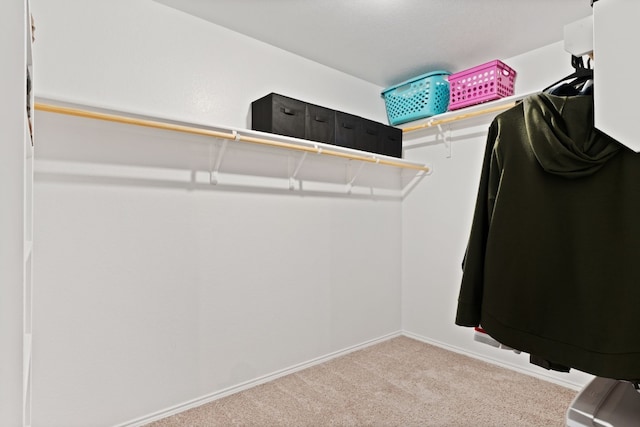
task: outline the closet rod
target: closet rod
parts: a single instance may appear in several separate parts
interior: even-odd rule
[[[508,109],[516,105],[516,101],[480,110],[457,115],[440,119],[430,120],[425,123],[419,125],[403,128],[403,132],[409,132],[432,127],[457,121],[467,119],[478,116],[482,115],[496,112]]]
[[[243,135],[236,132],[228,133],[193,127],[173,124],[150,120],[138,119],[119,115],[100,113],[81,109],[65,107],[35,102],[34,109],[42,111],[100,120],[180,132],[208,136],[222,139],[239,141],[287,149],[326,155],[352,160],[356,160],[414,170],[429,172],[429,168],[421,165],[399,162],[372,156],[367,156],[347,153],[329,149],[324,149],[317,146],[306,146]]]

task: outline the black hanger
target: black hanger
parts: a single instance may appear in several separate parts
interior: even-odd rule
[[[572,55],[571,58],[571,64],[574,69],[574,72],[563,78],[555,82],[543,90],[543,92],[560,96],[567,96],[588,95],[593,93],[593,69],[585,66],[582,58]],[[590,59],[586,65],[590,66]]]

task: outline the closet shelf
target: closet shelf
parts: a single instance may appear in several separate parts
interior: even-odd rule
[[[243,130],[221,127],[199,127],[182,124],[176,124],[158,120],[143,119],[117,114],[110,114],[82,109],[49,104],[36,101],[35,106],[36,110],[120,123],[212,137],[220,139],[256,144],[278,148],[360,161],[425,172],[429,172],[429,168],[425,165],[387,156],[364,152],[327,144],[274,135],[256,131]]]
[[[405,135],[432,128],[436,128],[440,126],[457,122],[471,119],[476,117],[493,113],[497,114],[514,106],[520,100],[536,92],[532,92],[524,94],[515,95],[497,100],[472,106],[457,110],[447,112],[427,118],[403,124],[399,126]]]

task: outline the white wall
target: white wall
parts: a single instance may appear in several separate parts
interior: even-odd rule
[[[37,29],[36,33],[35,54],[40,73],[38,77],[37,95],[108,107],[181,120],[246,128],[251,101],[273,92],[380,121],[387,119],[379,87],[241,35],[150,0],[117,0],[108,2],[95,0],[32,0]]]
[[[473,329],[456,326],[454,322],[462,273],[461,266],[470,230],[478,187],[486,140],[486,133],[493,116],[486,116],[452,124],[439,133],[436,129],[405,135],[405,142],[409,148],[404,151],[407,160],[432,162],[434,172],[425,183],[417,187],[403,202],[403,252],[402,269],[403,273],[402,304],[403,330],[409,335],[483,358],[572,387],[582,387],[592,376],[573,371],[569,374],[550,372],[529,363],[527,355],[499,349],[473,341]],[[504,61],[517,71],[516,94],[524,94],[541,90],[571,72],[570,57],[563,49],[564,45],[560,42]],[[451,141],[450,147],[444,143],[445,138]]]
[[[2,348],[0,352],[0,425],[12,426],[21,424],[23,419],[23,354],[25,347],[24,332],[26,328],[24,322],[28,315],[25,311],[24,283],[29,283],[25,273],[29,268],[25,258],[25,232],[30,225],[25,216],[29,215],[28,206],[25,202],[29,197],[25,178],[27,163],[25,159],[27,139],[26,130],[25,87],[27,59],[25,46],[26,22],[25,6],[23,2],[13,1],[0,5],[0,55],[3,59],[0,83],[0,136],[0,192],[3,201],[0,210],[0,342]]]
[[[38,130],[35,201],[36,213],[33,426],[104,426],[122,423],[195,399],[212,395],[254,379],[400,331],[401,204],[400,199],[294,192],[288,190],[194,186],[173,176],[189,176],[189,164],[202,162],[201,143],[185,137],[183,142],[152,132],[38,113]],[[384,122],[385,118],[380,88],[147,0],[32,0],[37,29],[35,49],[37,76],[36,95],[190,121],[246,128],[250,102],[272,91]],[[154,174],[173,178],[156,180]]]

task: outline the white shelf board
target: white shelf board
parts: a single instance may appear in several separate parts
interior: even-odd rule
[[[207,172],[220,154],[225,155],[218,172],[250,176],[273,177],[288,179],[300,161],[301,167],[295,178],[300,181],[322,182],[373,188],[401,190],[407,187],[411,181],[429,173],[427,165],[394,157],[301,139],[252,130],[184,121],[92,106],[48,98],[37,97],[36,112],[43,115],[38,117],[40,131],[57,122],[57,128],[74,129],[73,137],[82,138],[82,132],[87,132],[87,127],[93,127],[91,142],[85,137],[83,144],[95,143],[95,135],[101,133],[94,128],[126,131],[127,127],[137,123],[112,122],[105,120],[94,120],[90,117],[58,114],[51,107],[59,107],[141,121],[146,121],[222,134],[221,137],[193,134],[161,128],[139,127],[135,134],[153,136],[149,138],[148,148],[138,153],[130,144],[126,149],[130,154],[129,165],[135,165],[144,160],[145,164],[153,164],[154,146],[161,150],[164,142],[175,146],[175,142],[196,143],[187,150],[175,158],[175,165],[182,167],[191,167],[193,171]],[[117,150],[121,141],[103,141],[114,144],[113,150]],[[357,178],[350,183],[353,170],[357,170]],[[264,142],[274,142],[282,146],[270,146]],[[80,126],[78,120],[87,121]]]
[[[523,94],[514,95],[496,100],[467,107],[457,110],[450,111],[437,115],[402,124],[397,126],[404,130],[403,137],[405,141],[418,139],[422,136],[440,132],[439,126],[430,126],[431,123],[437,122],[443,120],[452,120],[444,126],[448,126],[453,123],[463,122],[481,116],[475,115],[485,110],[489,110],[514,103],[540,91],[536,91]],[[419,126],[426,126],[419,129],[407,131],[405,129],[413,128]],[[488,113],[489,114],[497,115],[500,111]]]

